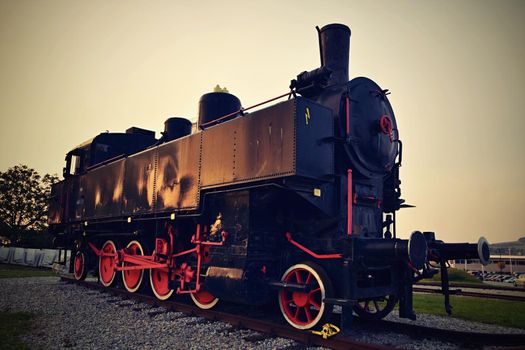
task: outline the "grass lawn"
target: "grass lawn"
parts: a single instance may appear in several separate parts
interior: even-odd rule
[[[58,276],[52,270],[48,269],[40,268],[36,268],[24,266],[5,264],[0,264],[0,278],[6,278],[29,277],[33,277],[54,276]]]
[[[450,300],[453,307],[452,316],[456,318],[498,325],[525,329],[525,303],[517,301],[494,300],[470,297],[455,296],[451,296]],[[437,295],[414,294],[414,310],[418,313],[426,313],[447,316],[444,307],[444,297]]]
[[[32,314],[24,312],[15,312],[15,313],[0,311],[0,337],[2,345],[1,346],[2,349],[28,349],[30,348],[17,338],[29,329],[31,320],[33,318]]]

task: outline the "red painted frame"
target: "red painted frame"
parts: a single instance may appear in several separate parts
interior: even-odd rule
[[[179,286],[176,291],[177,294],[186,294],[199,292],[201,287],[200,280],[200,276],[202,261],[203,248],[206,246],[220,246],[224,245],[228,235],[225,231],[222,234],[221,241],[217,242],[201,241],[201,228],[199,223],[196,227],[196,232],[191,239],[191,243],[196,245],[194,248],[173,254],[170,253],[173,251],[173,234],[171,225],[168,229],[168,234],[170,238],[169,256],[166,262],[154,262],[155,255],[146,256],[130,254],[126,253],[125,249],[118,250],[116,254],[110,254],[100,251],[92,242],[87,242],[90,247],[97,256],[107,256],[114,257],[115,261],[115,271],[139,270],[157,268],[155,269],[166,268],[171,268],[175,270],[177,267],[174,262],[176,257],[178,257],[193,253],[197,253],[197,260],[196,285],[195,289],[182,290]],[[125,262],[133,264],[133,266],[121,266]]]
[[[335,254],[318,254],[312,251],[294,240],[293,239],[292,235],[290,232],[286,232],[285,235],[286,239],[293,245],[311,256],[317,259],[338,259],[343,257],[342,254],[337,253]]]
[[[353,223],[352,210],[352,200],[353,202],[352,193],[352,169],[348,169],[347,172],[347,235],[352,235],[352,227]]]

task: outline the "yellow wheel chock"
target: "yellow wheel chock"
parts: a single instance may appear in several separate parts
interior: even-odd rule
[[[310,332],[313,334],[319,335],[323,337],[323,339],[328,339],[328,338],[337,334],[340,332],[340,329],[336,326],[332,324],[328,323],[327,323],[322,326],[322,327],[321,331],[316,331],[314,330]]]

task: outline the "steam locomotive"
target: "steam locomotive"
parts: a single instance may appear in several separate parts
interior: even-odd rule
[[[348,78],[350,28],[339,23],[317,28],[322,66],[301,73],[291,81],[289,92],[267,102],[282,101],[263,108],[243,108],[238,98],[226,92],[214,92],[203,95],[199,103],[198,130],[192,132],[192,122],[183,118],[169,118],[160,139],[155,139],[155,132],[133,127],[122,133],[102,133],[67,153],[63,180],[53,186],[49,206],[49,229],[56,237],[57,247],[72,250],[70,270],[79,281],[94,270],[103,286],[119,285],[131,293],[150,289],[157,298],[165,300],[173,295],[188,294],[198,307],[213,308],[219,300],[256,305],[268,303],[276,298],[284,319],[296,329],[309,329],[323,323],[331,316],[334,305],[341,305],[343,325],[351,321],[353,312],[364,318],[377,319],[384,317],[399,303],[399,317],[415,319],[412,303],[412,284],[441,271],[446,308],[449,313],[447,265],[449,259],[479,259],[486,265],[490,255],[487,241],[482,237],[477,244],[447,244],[436,239],[433,232],[412,232],[409,239],[398,239],[396,231],[396,212],[407,205],[401,197],[399,173],[402,160],[402,146],[394,113],[387,97],[389,93],[367,77]]]

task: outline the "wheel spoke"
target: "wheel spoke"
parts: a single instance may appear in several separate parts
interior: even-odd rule
[[[308,285],[311,281],[312,277],[312,273],[308,272],[308,276],[305,283],[306,284]]]
[[[321,305],[314,300],[311,299],[310,302],[310,304],[314,306],[318,309],[322,308],[321,307]]]
[[[301,284],[302,282],[301,276],[300,275],[299,270],[295,270],[294,272],[296,279],[297,284]]]
[[[365,306],[364,309],[368,312],[370,312],[371,311],[369,307],[369,304],[370,300],[368,300],[365,302]]]
[[[397,299],[395,295],[388,295],[384,296],[371,299],[362,299],[354,306],[354,310],[361,318],[376,320],[381,319],[390,313],[393,309],[397,303]]]
[[[313,319],[312,315],[311,314],[310,309],[306,306],[305,305],[304,309],[308,323],[310,323]]]
[[[296,312],[295,310],[294,318],[297,320],[299,316],[299,313],[301,309],[302,308],[296,307]]]
[[[379,312],[381,309],[379,306],[378,302],[375,300],[373,301],[375,308],[376,312]]]

